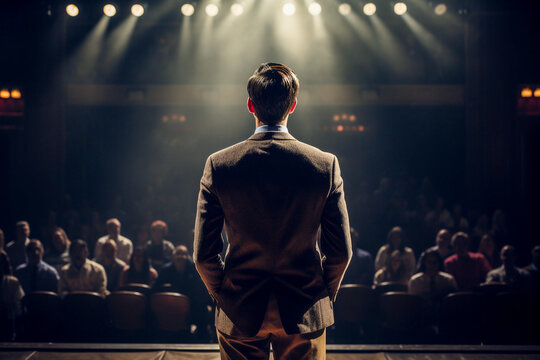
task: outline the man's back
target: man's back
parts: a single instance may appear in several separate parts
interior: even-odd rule
[[[309,311],[316,303],[321,308],[329,305],[336,292],[351,251],[341,177],[335,156],[298,141],[287,133],[270,131],[256,134],[245,141],[210,156],[201,183],[201,194],[203,201],[220,206],[229,243],[223,271],[216,271],[216,267],[198,266],[204,281],[217,284],[214,295],[225,313],[234,323],[248,333],[256,332],[263,319],[270,293],[276,296],[283,324],[288,333],[307,332],[331,325],[333,318],[332,312],[319,310],[317,325],[311,322]],[[198,216],[199,224],[195,247],[196,259],[203,263],[209,258],[215,262],[216,246],[221,246],[220,223],[204,224],[206,219]],[[319,225],[322,229],[321,249],[326,257],[326,267],[322,264],[317,242]],[[213,232],[212,240],[208,241],[208,232]]]

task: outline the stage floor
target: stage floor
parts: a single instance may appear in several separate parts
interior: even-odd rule
[[[17,343],[0,343],[0,359],[29,360],[70,360],[74,359],[81,360],[193,360],[219,360],[218,346],[214,344],[207,345],[195,344],[75,344]],[[540,359],[540,346],[483,346],[409,345],[328,345],[327,354],[327,360],[494,360],[511,360]]]

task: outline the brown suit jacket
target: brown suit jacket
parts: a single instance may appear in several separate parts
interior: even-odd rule
[[[349,223],[339,166],[335,156],[298,141],[288,133],[271,131],[254,134],[247,140],[213,154],[207,160],[201,181],[195,228],[194,251],[195,264],[210,294],[216,302],[216,328],[229,336],[233,328],[246,336],[254,336],[261,327],[270,295],[275,295],[284,329],[288,334],[312,332],[330,326],[334,322],[332,304],[352,255]],[[220,255],[224,246],[221,234],[224,225],[229,244],[224,261]]]

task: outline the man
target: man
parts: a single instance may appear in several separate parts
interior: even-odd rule
[[[64,265],[61,270],[58,291],[61,296],[64,296],[70,292],[77,291],[87,291],[96,292],[104,297],[107,293],[107,280],[104,268],[99,264],[93,261],[87,259],[88,255],[88,249],[85,240],[78,239],[70,246],[70,256],[71,260],[70,264]]]
[[[540,271],[539,273],[540,265],[540,246],[537,245],[533,248],[531,253],[532,255],[532,261],[529,265],[525,267],[525,270],[529,272],[533,283],[534,290],[536,293],[540,293]]]
[[[416,272],[420,272],[420,268],[423,264],[423,260],[428,250],[429,251],[434,251],[438,252],[441,257],[443,261],[440,263],[441,267],[438,271],[444,271],[444,260],[446,260],[449,256],[453,254],[451,247],[451,236],[450,232],[446,229],[441,229],[436,236],[436,245],[429,248],[425,251],[422,252],[419,258],[417,266]]]
[[[344,283],[357,284],[361,284],[367,286],[372,286],[375,272],[373,257],[369,252],[356,246],[360,237],[359,233],[351,227],[351,237],[353,248],[353,255],[348,267],[347,272],[343,280]]]
[[[43,261],[42,261],[44,250],[42,243],[38,240],[30,240],[26,248],[27,259],[27,263],[19,265],[15,271],[15,275],[18,279],[25,293],[29,294],[34,291],[46,291],[57,292],[57,289],[59,277],[56,269]]]
[[[335,156],[298,141],[287,132],[288,115],[295,109],[299,82],[293,71],[284,65],[266,62],[258,68],[248,82],[248,109],[254,115],[256,127],[255,134],[245,141],[213,154],[207,159],[200,186],[194,238],[194,262],[210,294],[216,302],[216,325],[222,359],[268,359],[271,342],[275,359],[325,359],[325,328],[334,323],[332,305],[352,254],[349,224],[339,165]],[[221,234],[224,224],[229,246],[224,260],[220,257],[223,247]]]
[[[489,283],[505,283],[515,290],[524,291],[529,290],[532,283],[528,272],[515,266],[516,259],[515,248],[510,245],[506,245],[501,249],[500,258],[502,265],[499,267],[490,271],[487,275],[486,282]]]
[[[119,282],[120,276],[127,265],[124,261],[120,260],[117,256],[117,250],[116,243],[112,239],[108,239],[102,246],[102,255],[101,260],[97,261],[97,262],[104,267],[106,273],[107,281],[107,290],[114,291],[119,286]]]
[[[449,257],[444,261],[445,271],[453,276],[457,282],[458,290],[470,290],[484,282],[487,274],[492,269],[486,258],[482,254],[469,252],[469,238],[467,234],[462,232],[458,232],[452,237],[451,244],[455,254]]]
[[[95,247],[94,256],[95,260],[102,260],[102,246],[107,240],[112,239],[116,243],[118,251],[118,258],[125,262],[125,263],[129,263],[133,250],[132,241],[124,236],[120,235],[121,229],[121,224],[119,220],[115,218],[110,218],[106,223],[106,228],[108,234],[98,239]]]
[[[175,249],[173,244],[169,241],[164,238],[168,232],[168,226],[163,220],[157,220],[152,223],[150,228],[151,234],[151,239],[147,243],[145,247],[146,252],[151,260],[153,266],[157,269],[162,266],[166,263],[170,261],[173,255]]]
[[[10,260],[11,265],[14,270],[20,265],[26,263],[26,247],[30,241],[29,237],[30,233],[30,229],[28,221],[20,221],[16,223],[16,240],[9,242],[6,246],[6,252]]]

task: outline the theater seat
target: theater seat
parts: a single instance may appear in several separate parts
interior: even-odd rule
[[[105,299],[101,297],[97,292],[77,291],[67,294],[64,298],[62,303],[64,318],[64,332],[66,341],[75,342],[99,342],[105,340],[107,332],[107,309]]]
[[[449,294],[442,300],[439,313],[439,331],[441,342],[456,344],[478,344],[483,341],[484,337],[485,312],[486,300],[485,295],[477,292],[458,292]]]
[[[134,342],[144,340],[146,327],[146,320],[147,300],[146,296],[140,293],[131,291],[114,291],[107,298],[107,303],[109,315],[112,321],[112,325],[114,329],[114,334],[116,339],[123,342]]]
[[[379,305],[383,338],[390,343],[418,343],[425,339],[428,328],[424,311],[425,305],[423,298],[417,295],[409,294],[405,292],[389,292],[379,296]]]
[[[346,284],[341,286],[335,305],[335,336],[337,340],[347,343],[364,342],[370,342],[373,338],[376,328],[376,323],[378,316],[378,297],[373,289],[364,285],[354,284]]]
[[[150,309],[152,317],[152,321],[154,332],[156,337],[156,341],[176,341],[189,338],[189,324],[190,302],[188,297],[179,293],[167,292],[153,293],[150,298]]]
[[[23,320],[24,327],[23,334],[24,341],[41,342],[54,342],[60,340],[60,326],[63,322],[61,308],[62,300],[55,292],[43,291],[38,291],[26,294],[22,301],[24,311]]]

